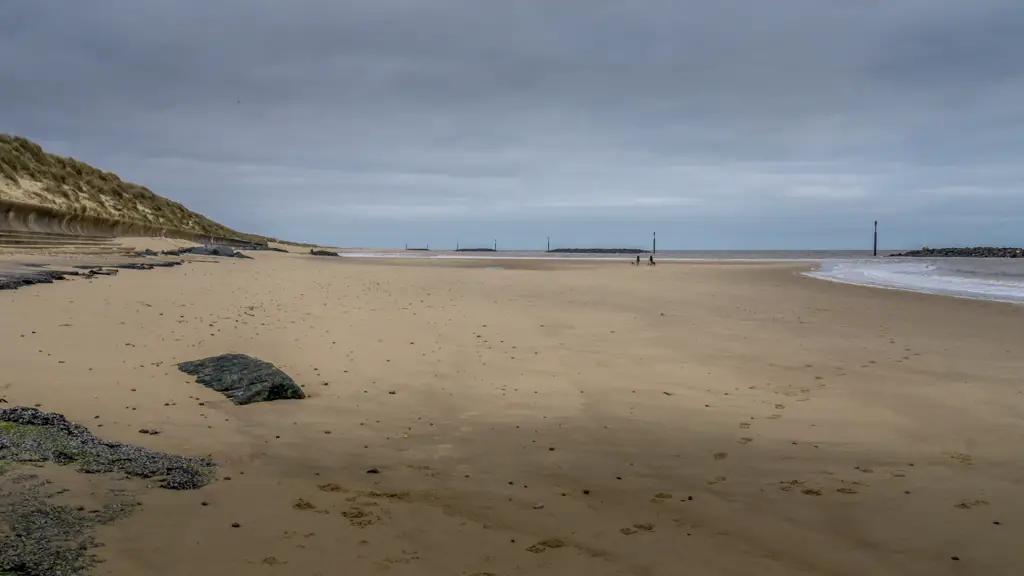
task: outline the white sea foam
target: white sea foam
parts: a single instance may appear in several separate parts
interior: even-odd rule
[[[732,252],[670,251],[655,257],[660,261],[686,261],[819,262],[819,269],[806,274],[817,278],[845,283],[979,299],[1015,302],[1024,302],[1024,259],[930,258],[868,258],[844,256],[841,252],[768,252],[744,251]],[[532,252],[475,253],[382,251],[378,252],[354,252],[342,252],[342,256],[350,258],[395,258],[509,261],[514,260],[554,260],[631,261],[636,257],[628,254],[609,255]],[[647,254],[640,256],[646,262]]]
[[[814,277],[838,282],[977,299],[1014,302],[1024,302],[1024,261],[1001,259],[874,259],[868,260],[828,261],[822,263],[820,269],[807,274]]]

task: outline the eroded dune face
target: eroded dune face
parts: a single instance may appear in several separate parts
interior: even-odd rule
[[[18,230],[79,235],[114,236],[159,236],[192,240],[203,238],[234,238],[252,241],[254,237],[237,232],[160,195],[143,186],[122,180],[115,174],[98,169],[81,161],[48,153],[37,144],[21,137],[0,134],[0,229]]]
[[[164,227],[128,220],[120,220],[84,214],[67,213],[59,207],[0,199],[0,229],[101,237],[132,236],[172,237],[193,240],[201,239],[201,235],[194,232]]]

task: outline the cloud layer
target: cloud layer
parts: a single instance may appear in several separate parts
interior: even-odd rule
[[[497,235],[507,247],[540,248],[549,234],[557,245],[641,245],[657,228],[661,245],[682,248],[857,248],[869,242],[871,219],[881,219],[888,246],[959,243],[1024,244],[1024,18],[1017,0],[864,0],[689,1],[523,0],[504,2],[473,0],[319,0],[33,1],[11,0],[0,7],[0,130],[29,136],[51,149],[110,169],[236,228],[294,239],[348,245],[454,244],[456,238],[486,246]]]

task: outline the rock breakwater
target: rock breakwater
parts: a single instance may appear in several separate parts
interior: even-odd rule
[[[1024,258],[1024,249],[1020,248],[1004,247],[974,247],[952,248],[933,248],[925,247],[919,250],[915,250],[896,254],[891,254],[890,257],[951,257],[974,258]]]

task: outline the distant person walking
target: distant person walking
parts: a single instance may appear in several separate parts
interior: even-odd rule
[[[654,266],[656,265],[653,254],[649,256],[649,266]]]
[[[636,257],[635,266],[639,266],[640,264],[640,257],[639,253]]]

